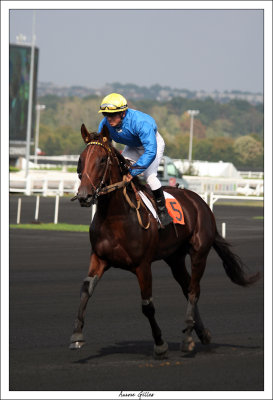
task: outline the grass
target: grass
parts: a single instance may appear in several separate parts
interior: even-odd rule
[[[77,167],[67,167],[67,172],[69,172],[76,173],[77,171]]]
[[[10,224],[10,228],[21,229],[27,229],[46,230],[61,231],[80,232],[89,232],[89,225],[82,225],[70,224],[60,223],[56,224],[52,223],[34,223],[32,224]]]
[[[219,206],[241,206],[246,207],[244,206],[259,207],[263,207],[264,205],[263,201],[255,200],[248,200],[248,201],[245,199],[236,199],[228,201],[223,199],[224,200],[219,199],[214,205]]]
[[[62,171],[63,169],[63,167],[59,166],[61,167],[57,167],[58,166],[54,167],[41,167],[33,169],[31,170],[39,170],[44,171],[42,170],[49,171]]]
[[[56,231],[60,231],[79,232],[89,232],[89,225],[84,225],[70,224],[60,223],[56,224],[52,223],[33,223],[29,224],[10,224],[10,228],[17,229],[28,229],[37,230]],[[258,220],[263,220],[265,216],[254,216],[253,219]]]
[[[21,170],[18,168],[13,166],[9,166],[9,172],[18,172]]]

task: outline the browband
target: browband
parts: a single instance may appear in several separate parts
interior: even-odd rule
[[[108,147],[107,147],[100,142],[98,141],[92,141],[90,142],[89,142],[85,145],[89,146],[87,145],[93,145],[91,144],[96,145],[98,145],[102,147],[110,153],[111,153],[111,149]]]

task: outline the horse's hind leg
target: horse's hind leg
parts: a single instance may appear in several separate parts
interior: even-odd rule
[[[152,298],[152,283],[151,264],[143,264],[137,268],[135,272],[138,279],[139,284],[141,292],[142,302],[142,311],[144,315],[148,318],[151,328],[153,337],[155,342],[154,347],[154,357],[157,359],[161,359],[166,358],[168,349],[168,345],[162,338],[161,331],[156,321],[155,316],[155,309]]]
[[[194,325],[194,329],[201,342],[201,343],[205,345],[210,343],[211,341],[211,335],[210,331],[206,328],[204,326],[200,316],[199,311],[197,304],[195,305],[194,314],[194,319],[195,323]]]
[[[186,254],[178,252],[173,255],[165,259],[165,260],[170,267],[172,271],[174,277],[181,287],[184,295],[189,302],[189,290],[190,286],[191,278],[186,268],[185,260]],[[193,322],[193,328],[200,340],[204,344],[209,344],[211,337],[210,332],[205,328],[201,318],[199,312],[197,304],[195,304],[193,311],[188,304],[186,316],[186,321],[189,319],[191,326]],[[193,340],[190,334],[187,341],[191,344],[189,347],[193,346]],[[190,333],[192,331],[191,327]]]
[[[98,281],[103,274],[104,270],[106,266],[104,262],[98,258],[94,253],[91,257],[88,275],[84,280],[81,288],[80,303],[77,316],[74,325],[73,333],[70,339],[70,344],[69,348],[73,350],[81,348],[85,343],[82,331],[83,328],[87,304],[89,299],[92,295],[95,287]]]
[[[210,342],[211,337],[209,331],[205,329],[200,319],[199,310],[198,312],[197,304],[200,294],[200,281],[204,272],[206,264],[207,254],[201,254],[196,251],[192,251],[190,255],[191,257],[191,267],[192,273],[189,284],[188,293],[188,301],[186,315],[186,327],[184,331],[185,335],[182,345],[181,350],[186,352],[188,351],[192,351],[194,347],[194,342],[191,334],[193,329],[195,328],[196,332],[203,343],[206,344]],[[199,319],[199,326],[195,324]]]

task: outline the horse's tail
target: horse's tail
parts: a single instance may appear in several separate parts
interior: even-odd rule
[[[253,275],[247,276],[245,271],[246,267],[240,258],[240,257],[233,253],[230,249],[231,245],[217,232],[214,240],[213,247],[219,256],[222,260],[225,271],[227,275],[233,283],[243,286],[248,286],[256,282],[260,278],[260,274],[259,272]]]

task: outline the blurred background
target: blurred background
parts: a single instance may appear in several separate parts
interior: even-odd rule
[[[263,178],[263,156],[264,112],[263,93],[264,71],[264,9],[179,9],[175,10],[141,9],[127,10],[109,9],[31,10],[9,9],[10,50],[9,54],[10,122],[9,129],[10,169],[27,177],[33,170],[57,167],[67,171],[75,166],[79,154],[83,148],[79,127],[84,123],[90,131],[96,131],[101,118],[98,111],[102,97],[111,92],[118,92],[125,96],[130,107],[141,110],[153,116],[166,143],[165,153],[175,165],[177,172],[171,178],[178,178],[180,174],[191,177]],[[238,188],[234,182],[233,191]]]

